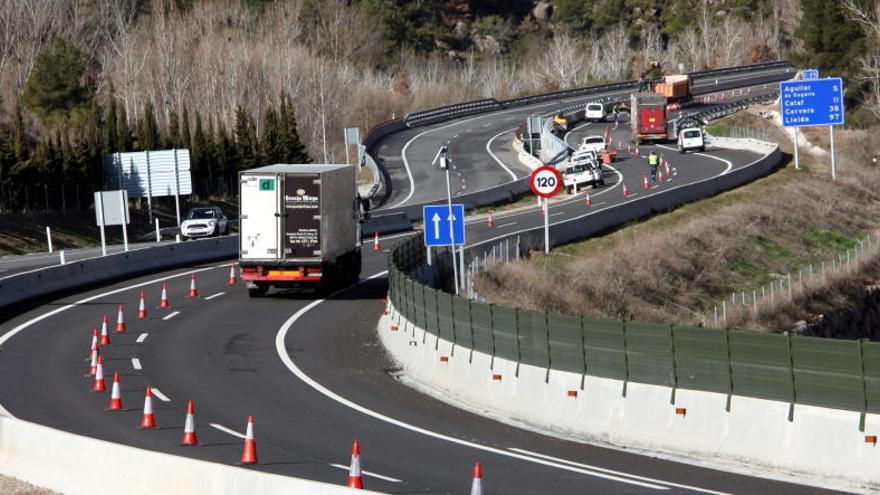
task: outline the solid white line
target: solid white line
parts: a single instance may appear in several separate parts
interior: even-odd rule
[[[692,486],[674,483],[652,478],[644,477],[613,470],[576,462],[554,457],[539,453],[523,449],[515,448],[510,448],[509,450],[537,457],[570,465],[609,473],[613,474],[617,474],[644,481],[659,483],[671,486],[714,495],[731,495],[724,492],[715,491]]]
[[[487,141],[486,146],[486,150],[491,157],[511,176],[513,181],[517,180],[516,174],[501,160],[491,151],[491,145],[494,140],[502,135],[512,131],[514,131],[518,128],[511,128],[503,131],[497,134]]]
[[[220,292],[204,298],[204,300],[210,300],[221,296],[225,294],[225,292]]]
[[[148,336],[150,334],[146,333],[141,333],[136,340],[137,343],[143,343]]]
[[[31,319],[17,326],[11,330],[0,336],[0,346],[25,329],[43,320],[77,306],[85,304],[98,299],[113,295],[133,289],[160,283],[173,278],[187,277],[194,273],[199,273],[210,270],[221,268],[228,269],[228,262],[224,264],[191,270],[171,276],[166,276],[112,290],[88,297],[67,305],[60,307]],[[10,413],[9,417],[14,417]]]
[[[209,423],[209,426],[231,435],[239,438],[246,439],[246,435],[235,431],[231,429],[216,423]]]
[[[693,154],[700,156],[702,156],[725,163],[727,166],[725,170],[717,175],[724,175],[731,171],[733,167],[732,161],[722,158],[711,155],[704,153],[698,152]],[[670,147],[665,145],[657,145],[658,147],[663,148],[668,150],[677,151],[677,148]]]
[[[132,367],[136,370],[142,370],[142,366],[140,360],[137,358],[132,358],[131,361]]]
[[[162,318],[162,320],[169,320],[179,314],[180,314],[180,311],[175,311],[171,313]]]
[[[165,402],[170,402],[170,398],[162,393],[161,391],[156,388],[151,387],[151,391],[153,395],[154,395],[161,400]]]
[[[286,349],[285,342],[286,337],[291,328],[298,320],[315,307],[322,303],[327,299],[318,299],[303,307],[288,319],[281,327],[276,335],[276,350],[281,361],[295,376],[314,389],[325,396],[347,407],[374,418],[413,432],[452,443],[499,455],[522,460],[567,471],[611,480],[627,484],[635,485],[658,490],[668,490],[664,486],[642,482],[613,475],[573,467],[562,464],[508,451],[445,435],[395,419],[372,410],[344,398],[315,381],[298,367],[292,360]],[[370,276],[358,282],[355,286],[360,285],[370,280],[387,275],[387,270]],[[332,293],[328,298],[351,288],[351,287]]]
[[[406,156],[406,152],[409,147],[415,140],[432,131],[430,130],[426,130],[407,141],[402,149],[401,154],[402,160],[410,185],[410,189],[408,195],[401,201],[390,207],[395,208],[400,206],[407,202],[413,195],[415,190],[415,184],[408,160]]]
[[[403,482],[401,480],[369,471],[363,470],[360,472],[364,475],[380,479],[391,482],[398,483]],[[337,468],[348,471],[351,467],[342,464],[332,463],[329,465]]]

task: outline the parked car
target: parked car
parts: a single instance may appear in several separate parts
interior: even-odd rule
[[[592,122],[601,122],[605,120],[606,116],[606,111],[604,105],[600,103],[588,103],[585,108],[585,120]]]
[[[229,220],[219,207],[213,206],[211,207],[197,207],[190,209],[180,227],[181,235],[184,240],[194,238],[205,237],[229,234]]]
[[[705,145],[703,133],[700,128],[685,128],[680,131],[678,137],[678,149],[679,153],[684,153],[687,151],[697,151],[701,152],[705,150]]]
[[[569,165],[563,172],[563,179],[564,185],[568,194],[572,194],[576,191],[588,186],[596,188],[605,184],[602,167],[596,153],[592,150],[579,150],[570,157]]]

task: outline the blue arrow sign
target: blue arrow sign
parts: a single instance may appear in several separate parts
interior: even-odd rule
[[[844,125],[843,85],[841,78],[827,78],[796,81],[786,81],[780,83],[780,92],[782,123],[784,127],[800,127],[834,125]]]
[[[426,246],[448,246],[453,244],[462,246],[465,242],[465,237],[464,206],[461,204],[453,204],[451,217],[452,223],[452,228],[450,232],[450,211],[448,205],[431,205],[423,206],[423,216],[425,229],[424,242]]]

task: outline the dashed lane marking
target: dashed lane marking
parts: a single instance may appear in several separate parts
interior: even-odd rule
[[[153,395],[154,395],[161,400],[165,402],[170,402],[170,398],[164,394],[158,389],[151,387],[151,391]]]
[[[215,423],[211,423],[208,425],[218,430],[228,434],[239,438],[246,439],[246,435],[238,432],[219,424]]]
[[[150,334],[146,333],[141,333],[136,340],[137,343],[143,343],[148,336]]]
[[[402,482],[402,480],[383,475],[376,473],[364,470],[360,471],[363,475],[372,477],[380,479],[391,482],[398,483]],[[329,465],[337,468],[348,471],[351,467],[342,464],[332,463]]]
[[[136,370],[142,370],[142,366],[140,360],[137,358],[132,358],[131,361],[132,367]]]
[[[225,294],[225,292],[220,292],[204,298],[204,300],[210,300],[221,296]]]
[[[497,228],[502,228],[512,226],[517,224],[517,222],[510,222],[500,225],[498,225]]]
[[[175,311],[171,313],[162,318],[162,320],[169,320],[179,314],[180,314],[180,311]]]

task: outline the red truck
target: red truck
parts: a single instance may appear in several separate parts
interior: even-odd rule
[[[661,94],[655,93],[644,92],[631,94],[631,117],[632,135],[637,145],[647,141],[668,141],[666,112],[667,108],[667,97]]]

